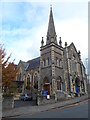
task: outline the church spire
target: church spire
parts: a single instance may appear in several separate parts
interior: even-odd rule
[[[52,42],[56,43],[57,45],[57,40],[56,35],[54,23],[52,9],[52,5],[50,8],[50,12],[49,21],[47,35],[47,40],[46,44],[48,44]]]

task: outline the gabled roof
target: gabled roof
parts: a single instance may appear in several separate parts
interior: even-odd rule
[[[69,49],[72,45],[73,46],[77,54],[77,50],[73,42],[68,46]]]
[[[23,62],[25,61],[20,60],[19,65],[21,63],[25,69],[26,68],[28,68],[26,67],[30,64],[27,62]]]
[[[72,46],[78,55],[78,53],[77,50],[73,42],[68,46],[68,48],[70,51]]]
[[[68,46],[68,48],[71,52],[71,47],[73,47],[76,52],[76,53],[79,59],[79,55],[75,46],[73,42]]]

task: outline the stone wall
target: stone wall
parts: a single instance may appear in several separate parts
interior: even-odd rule
[[[9,109],[15,108],[14,107],[14,100],[13,95],[11,96],[3,96],[2,101],[2,110]]]
[[[57,91],[57,100],[61,100],[66,98],[66,94],[62,91],[61,93],[61,91]]]
[[[38,96],[37,99],[37,105],[43,105],[51,103],[55,103],[56,101],[55,100],[55,96],[50,96],[50,99],[47,99],[47,96]]]

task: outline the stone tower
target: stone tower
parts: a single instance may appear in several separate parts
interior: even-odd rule
[[[55,96],[55,99],[57,99],[57,97],[56,93],[58,89],[59,91],[60,92],[65,89],[63,85],[64,80],[63,75],[64,75],[63,70],[63,50],[61,38],[60,36],[59,46],[57,42],[57,36],[55,30],[53,15],[52,8],[51,6],[50,11],[49,22],[48,26],[47,35],[46,41],[46,45],[44,45],[44,41],[42,36],[42,38],[40,52],[41,52],[40,55],[40,81],[39,85],[41,93],[42,95],[42,91],[48,91],[48,94],[51,96]]]

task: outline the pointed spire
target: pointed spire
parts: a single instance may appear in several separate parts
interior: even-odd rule
[[[53,17],[52,6],[50,8],[50,12],[49,21],[47,35],[47,40],[46,44],[49,44],[51,42],[57,43],[56,35],[54,23]]]

